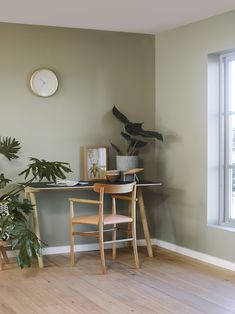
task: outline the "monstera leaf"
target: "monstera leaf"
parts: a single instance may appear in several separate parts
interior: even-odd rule
[[[13,159],[17,159],[18,157],[17,153],[18,153],[21,147],[20,148],[20,144],[15,138],[7,137],[1,137],[0,135],[0,154],[2,154],[9,160]]]
[[[12,244],[12,248],[18,250],[17,261],[21,268],[26,267],[30,267],[32,259],[40,255],[41,251],[42,244],[35,234],[30,230],[28,222],[28,215],[33,209],[33,207],[27,199],[19,200],[19,195],[14,196],[10,195],[2,204],[0,201],[0,206],[2,210],[0,212],[0,238],[4,241],[10,240]]]
[[[12,232],[11,231],[12,243],[12,248],[14,249],[18,249],[17,261],[20,267],[22,268],[26,267],[30,267],[32,259],[37,257],[41,255],[41,243],[37,237],[28,227],[27,223],[26,223],[22,221],[17,221]]]

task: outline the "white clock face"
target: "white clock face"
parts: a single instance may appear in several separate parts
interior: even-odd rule
[[[41,69],[34,72],[31,77],[30,84],[33,93],[39,96],[46,97],[53,95],[56,91],[58,87],[58,81],[56,76],[54,72],[48,69]]]

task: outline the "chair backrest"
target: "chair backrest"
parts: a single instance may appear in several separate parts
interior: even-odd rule
[[[103,188],[104,189],[104,193],[109,194],[121,194],[128,193],[132,192],[136,184],[136,182],[131,182],[133,183],[123,184],[109,184],[95,183],[93,189],[96,192],[101,192],[99,191]]]

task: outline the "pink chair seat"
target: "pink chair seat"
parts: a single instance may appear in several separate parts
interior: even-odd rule
[[[116,224],[125,223],[129,223],[133,221],[134,220],[130,217],[123,215],[115,215],[109,214],[111,215],[104,215],[104,225]],[[92,215],[94,216],[84,216],[73,218],[72,221],[73,224],[83,224],[94,225],[98,225],[98,223],[99,217],[96,215]]]

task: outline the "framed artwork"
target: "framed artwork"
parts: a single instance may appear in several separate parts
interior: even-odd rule
[[[84,146],[83,151],[84,149],[84,180],[87,181],[101,180],[105,180],[105,171],[108,170],[108,146],[101,146],[95,145],[97,146]]]

